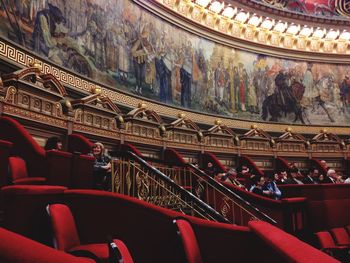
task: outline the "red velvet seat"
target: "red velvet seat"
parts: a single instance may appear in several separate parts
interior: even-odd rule
[[[343,246],[341,245],[350,246],[350,237],[348,233],[345,228],[341,227],[337,227],[339,228],[332,228],[330,231],[337,245]]]
[[[345,228],[347,231],[350,236],[350,225],[346,225]]]
[[[332,236],[329,231],[322,231],[315,233],[319,243],[319,248],[325,252],[331,255],[333,255],[333,252],[338,250],[342,250],[347,248],[347,246],[342,246],[336,245]]]
[[[55,247],[59,250],[65,251],[69,251],[86,250],[94,254],[104,262],[108,262],[109,253],[107,244],[88,244],[84,245],[80,244],[80,240],[78,234],[74,218],[68,206],[61,204],[54,204],[52,205],[48,205],[47,210],[50,216],[53,230],[54,238],[54,243]],[[127,248],[123,242],[119,240],[114,240],[122,256],[125,263],[132,263],[133,261],[131,256]]]
[[[186,220],[182,219],[175,219],[174,222],[178,228],[178,232],[182,242],[187,260],[188,263],[201,263],[203,262],[197,240],[194,232],[192,228],[190,223]]]
[[[0,227],[0,263],[17,263],[21,262],[30,263],[61,263],[65,262],[76,263],[92,263],[96,261],[87,258],[77,257],[73,256],[63,252],[55,250],[49,247],[22,236],[14,233]]]
[[[17,184],[24,185],[22,184],[29,185],[38,185],[43,184],[46,182],[46,178],[40,177],[28,177],[27,168],[25,161],[22,158],[18,157],[9,157],[9,166],[10,176],[13,184],[19,185]]]

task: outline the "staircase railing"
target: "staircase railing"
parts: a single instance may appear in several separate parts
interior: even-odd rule
[[[134,197],[156,205],[174,210],[186,214],[215,221],[229,223],[229,221],[202,200],[189,191],[188,191],[175,182],[176,176],[168,176],[154,167],[137,155],[129,151],[125,152],[114,152],[113,155],[119,158],[112,160],[112,191],[118,193]]]
[[[276,221],[261,211],[236,193],[226,187],[222,184],[211,177],[197,167],[191,164],[180,164],[169,161],[164,161],[148,158],[145,159],[157,169],[197,197],[202,200],[218,212],[231,223],[239,225],[247,225],[248,221],[253,220],[262,220],[270,223],[276,225]]]

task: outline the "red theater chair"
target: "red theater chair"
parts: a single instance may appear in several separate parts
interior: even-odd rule
[[[68,206],[60,204],[47,205],[47,210],[51,219],[54,237],[54,244],[57,249],[68,252],[81,251],[88,251],[94,254],[104,262],[108,262],[109,256],[109,252],[107,244],[93,244],[81,245],[80,242],[77,231],[74,218]],[[125,263],[132,263],[133,261],[131,256],[127,248],[123,242],[119,240],[113,239],[114,243],[116,244]]]
[[[18,157],[9,157],[9,166],[10,176],[12,180],[12,183],[18,185],[38,185],[43,184],[46,182],[46,178],[40,177],[28,177],[27,168],[25,161],[22,158]]]
[[[17,263],[21,262],[30,263],[61,263],[65,262],[76,263],[94,263],[95,261],[90,259],[84,258],[79,258],[60,251],[54,249],[14,233],[0,227],[0,263]]]
[[[331,255],[337,254],[334,252],[341,251],[347,249],[347,246],[340,246],[335,244],[334,240],[331,235],[328,231],[322,231],[315,233],[319,243],[319,248],[323,251]]]
[[[175,219],[174,222],[176,225],[178,229],[178,233],[181,239],[184,249],[187,260],[188,263],[202,263],[203,261],[201,256],[200,251],[196,237],[191,225],[187,220],[181,219]]]
[[[345,228],[341,227],[337,227],[339,228],[332,228],[330,231],[337,245],[343,246],[342,245],[346,246],[350,246],[350,237]]]

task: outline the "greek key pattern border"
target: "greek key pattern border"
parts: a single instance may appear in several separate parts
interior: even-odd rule
[[[23,67],[28,67],[35,62],[40,65],[41,72],[46,74],[50,73],[65,85],[68,85],[74,88],[89,92],[94,88],[101,88],[103,96],[108,96],[111,100],[118,104],[121,104],[133,108],[137,107],[142,102],[147,101],[147,107],[156,111],[159,115],[164,116],[176,117],[179,113],[185,113],[186,117],[198,123],[213,125],[216,120],[220,118],[224,124],[232,128],[245,129],[250,129],[252,124],[257,124],[260,129],[273,132],[283,132],[287,127],[292,127],[293,131],[297,133],[318,133],[323,128],[327,128],[337,135],[348,135],[350,132],[350,127],[317,126],[295,125],[280,123],[257,122],[255,121],[226,118],[223,116],[215,116],[198,113],[181,109],[174,108],[170,106],[166,106],[146,99],[137,98],[131,95],[125,94],[104,86],[96,84],[73,73],[52,65],[46,61],[41,59],[6,42],[0,39],[0,57],[4,58],[18,64]]]

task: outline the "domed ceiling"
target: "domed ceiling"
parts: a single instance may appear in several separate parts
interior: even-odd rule
[[[255,0],[252,2],[259,2],[265,5],[276,8],[281,9],[285,11],[289,11],[299,13],[306,15],[322,17],[334,18],[349,19],[350,12],[350,4],[349,6],[350,1],[346,0]]]

